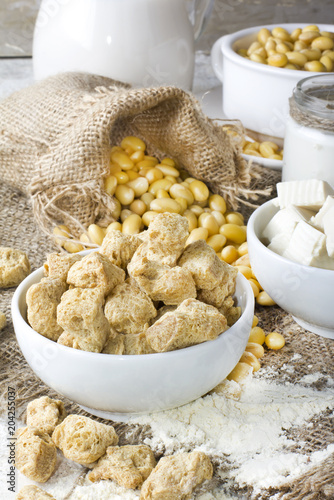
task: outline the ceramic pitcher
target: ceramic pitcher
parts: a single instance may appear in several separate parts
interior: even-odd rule
[[[154,86],[172,84],[185,89],[191,89],[194,70],[194,41],[201,31],[203,24],[211,12],[214,0],[42,0],[35,26],[33,41],[33,61],[34,77],[38,80],[53,74],[66,71],[82,71],[102,75],[140,87]]]

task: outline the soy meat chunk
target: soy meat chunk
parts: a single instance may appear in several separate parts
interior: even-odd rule
[[[196,298],[196,289],[194,281],[190,272],[178,266],[172,268],[155,261],[148,260],[144,257],[129,264],[128,269],[130,275],[137,283],[140,288],[154,301],[162,301],[166,305],[178,305],[184,300],[188,298]]]
[[[143,484],[140,496],[140,500],[186,500],[191,498],[193,490],[206,480],[211,480],[213,473],[213,468],[210,459],[205,453],[194,451],[189,453],[181,453],[177,455],[162,457],[148,478]]]
[[[4,288],[15,287],[25,279],[30,273],[31,267],[27,255],[22,251],[13,248],[7,247],[0,247],[0,288]]]
[[[35,428],[26,427],[18,430],[17,434],[15,464],[16,468],[29,479],[42,483],[46,482],[50,477],[54,471],[57,459],[57,452],[56,447],[50,436],[46,433],[42,432]]]
[[[27,407],[27,426],[36,428],[40,431],[51,435],[56,426],[60,424],[63,421],[67,414],[62,401],[52,399],[47,396],[43,396],[30,402]]]
[[[240,317],[241,315],[241,307],[232,307],[226,311],[225,314],[226,319],[229,327],[233,326]]]
[[[157,315],[151,322],[151,324],[153,324],[157,321],[164,315],[168,312],[172,312],[176,310],[177,306],[165,305],[164,305],[157,310]]]
[[[5,313],[4,313],[0,311],[0,331],[2,330],[6,327],[7,323],[6,317]]]
[[[210,290],[206,289],[199,289],[197,296],[198,300],[202,301],[206,303],[214,306],[218,308],[222,307],[226,298],[234,293],[236,284],[236,279],[238,272],[237,268],[234,267],[222,262],[225,272],[220,283],[217,286]]]
[[[63,331],[63,332],[60,336],[57,341],[58,344],[62,345],[80,350],[86,350],[81,348],[78,341],[82,340],[78,336],[78,335],[65,331]]]
[[[241,307],[237,306],[234,306],[234,300],[232,296],[228,296],[224,301],[221,307],[217,309],[219,310],[219,312],[225,316],[227,321],[228,326],[230,327],[240,318],[241,314]]]
[[[110,333],[110,329],[108,321],[103,312],[103,295],[99,289],[74,288],[65,292],[57,309],[57,319],[58,323],[64,330],[75,337],[78,344],[78,348],[84,350],[92,352],[101,352],[106,341]]]
[[[132,283],[126,282],[117,286],[107,297],[104,311],[111,327],[120,333],[140,333],[144,330],[146,325],[156,316],[157,312],[152,301],[145,292]]]
[[[110,425],[103,424],[86,417],[78,415],[68,415],[61,424],[56,427],[52,435],[52,439],[55,444],[63,453],[65,457],[78,463],[84,465],[90,464],[94,462],[104,455],[108,446],[118,445],[118,437],[114,428]]]
[[[124,344],[124,338],[125,336],[121,334],[117,334],[116,337],[113,337],[109,338],[103,348],[102,353],[109,354],[121,355],[124,354],[125,347]]]
[[[125,272],[114,264],[112,264],[108,257],[97,252],[92,252],[84,257],[82,260],[74,264],[69,270],[67,278],[67,283],[75,287],[84,288],[99,288],[105,296],[117,285],[125,281]]]
[[[148,240],[152,245],[152,249],[155,247],[160,247],[160,250],[163,264],[173,266],[175,265],[185,246],[185,244],[189,235],[189,224],[186,218],[174,213],[162,213],[155,217],[150,224],[148,228]],[[156,256],[154,260],[158,260]]]
[[[227,323],[229,327],[233,326],[239,319],[241,315],[241,307],[233,307],[229,310],[228,310],[225,316],[227,320]]]
[[[99,252],[109,258],[110,261],[115,265],[125,270],[132,257],[142,241],[138,236],[132,235],[128,235],[116,230],[109,230],[104,238],[101,246]]]
[[[88,336],[82,336],[77,332],[71,332],[63,331],[57,342],[59,344],[64,346],[73,348],[79,350],[83,350],[89,352],[100,352],[102,341],[98,341],[96,337]],[[105,343],[102,348],[104,348]]]
[[[98,462],[98,463],[88,475],[88,479],[93,482],[101,480],[113,480],[124,488],[133,489],[139,488],[148,477],[152,471],[156,464],[155,458],[151,449],[145,445],[127,445],[120,447],[116,446],[108,447],[105,455]]]
[[[47,255],[47,261],[43,264],[44,272],[44,276],[51,278],[58,278],[66,282],[68,272],[72,265],[82,259],[82,256],[77,254],[53,253]]]
[[[58,278],[43,278],[40,282],[32,285],[28,290],[26,297],[27,307],[27,316],[30,326],[37,332],[53,341],[57,341],[63,330],[62,326],[57,323],[57,308],[60,303],[62,296],[66,290],[66,283],[62,280]]]
[[[90,352],[98,353],[102,352],[103,347],[105,344],[105,340],[106,336],[102,333],[94,333],[82,335],[81,336],[78,332],[74,333],[64,331],[57,341],[59,344],[79,350]]]
[[[124,339],[124,354],[128,355],[132,355],[151,354],[155,352],[151,347],[146,338],[145,332],[135,334],[127,334],[123,335]]]
[[[177,264],[185,270],[190,271],[197,287],[199,289],[211,290],[220,284],[225,274],[226,264],[218,258],[214,250],[203,240],[198,240],[188,245],[184,251]]]
[[[206,304],[195,299],[187,299],[173,312],[168,312],[146,330],[146,335],[147,341],[156,352],[164,352],[182,348],[217,338],[219,334],[226,330],[227,326],[226,318],[214,307]]]
[[[19,492],[16,497],[16,500],[56,500],[53,496],[49,494],[45,491],[35,485],[25,485]]]
[[[234,306],[234,300],[232,296],[228,296],[223,302],[220,308],[219,307],[219,312],[225,316],[227,311],[232,307]]]
[[[189,235],[189,225],[187,219],[178,214],[170,213],[163,213],[157,215],[150,224],[148,230],[148,234],[143,243],[139,246],[131,260],[132,261],[145,257],[149,260],[155,261],[171,267],[175,266],[184,248],[187,239]]]

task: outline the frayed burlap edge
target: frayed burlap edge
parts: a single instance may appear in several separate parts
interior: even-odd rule
[[[4,179],[30,195],[36,220],[42,229],[51,236],[54,225],[66,224],[77,239],[93,222],[105,227],[113,220],[114,199],[104,191],[103,182],[109,171],[110,146],[119,144],[125,135],[135,135],[146,141],[148,153],[161,159],[167,156],[174,158],[178,164],[193,176],[207,183],[212,192],[223,195],[231,209],[235,209],[241,204],[253,206],[260,195],[269,195],[269,187],[260,190],[250,185],[260,177],[257,168],[246,162],[239,149],[230,139],[222,126],[205,116],[197,100],[192,94],[172,86],[153,88],[132,89],[119,82],[93,75],[78,73],[64,73],[47,79],[17,93],[1,104],[0,108],[4,122],[4,132],[1,138],[3,148],[2,155]],[[29,155],[22,153],[22,140],[26,135],[29,139]],[[14,166],[22,175],[7,175]],[[11,144],[15,154],[9,155],[8,149]],[[18,113],[24,115],[22,119],[18,119]],[[38,106],[32,105],[38,100]]]

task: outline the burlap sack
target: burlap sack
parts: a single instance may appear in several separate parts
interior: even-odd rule
[[[194,176],[207,182],[213,191],[223,194],[231,207],[235,208],[240,199],[255,199],[256,194],[249,188],[253,174],[221,126],[216,125],[203,114],[198,103],[192,95],[174,87],[132,89],[126,85],[101,76],[78,73],[64,73],[47,79],[15,93],[0,103],[0,179],[24,192],[31,197],[34,214],[39,224],[49,234],[56,223],[66,223],[76,237],[93,222],[106,225],[113,220],[111,212],[114,207],[113,199],[103,190],[103,179],[109,172],[110,145],[117,145],[125,135],[134,135],[140,137],[147,143],[148,153],[159,157],[170,156],[175,159]]]

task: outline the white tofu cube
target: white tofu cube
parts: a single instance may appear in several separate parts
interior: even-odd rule
[[[327,255],[326,244],[326,236],[321,232],[304,221],[300,221],[297,225],[293,233],[288,246],[283,255],[285,257],[289,259],[305,265],[317,266],[320,259]]]
[[[298,222],[302,220],[301,216],[294,211],[292,206],[290,206],[280,210],[274,215],[265,228],[262,235],[263,237],[271,242],[273,238],[280,234],[283,234],[287,236],[291,236]]]
[[[282,233],[280,233],[275,236],[272,239],[269,245],[268,244],[268,249],[269,249],[278,254],[282,256],[287,248],[289,244],[291,237],[292,236]]]
[[[326,236],[326,244],[327,252],[329,257],[334,258],[334,204],[333,207],[329,209],[326,213],[323,218],[323,222],[324,232]]]
[[[289,205],[293,205],[300,207],[307,208],[311,210],[319,210],[325,202],[327,196],[334,196],[334,191],[328,183],[324,181],[316,179],[307,179],[309,180],[304,180],[281,182],[277,184],[277,192],[280,209],[285,208]]]
[[[320,230],[324,231],[324,223],[323,221],[325,216],[334,206],[334,196],[328,196],[325,201],[324,205],[320,209],[315,216],[310,219],[310,223],[315,227]]]

